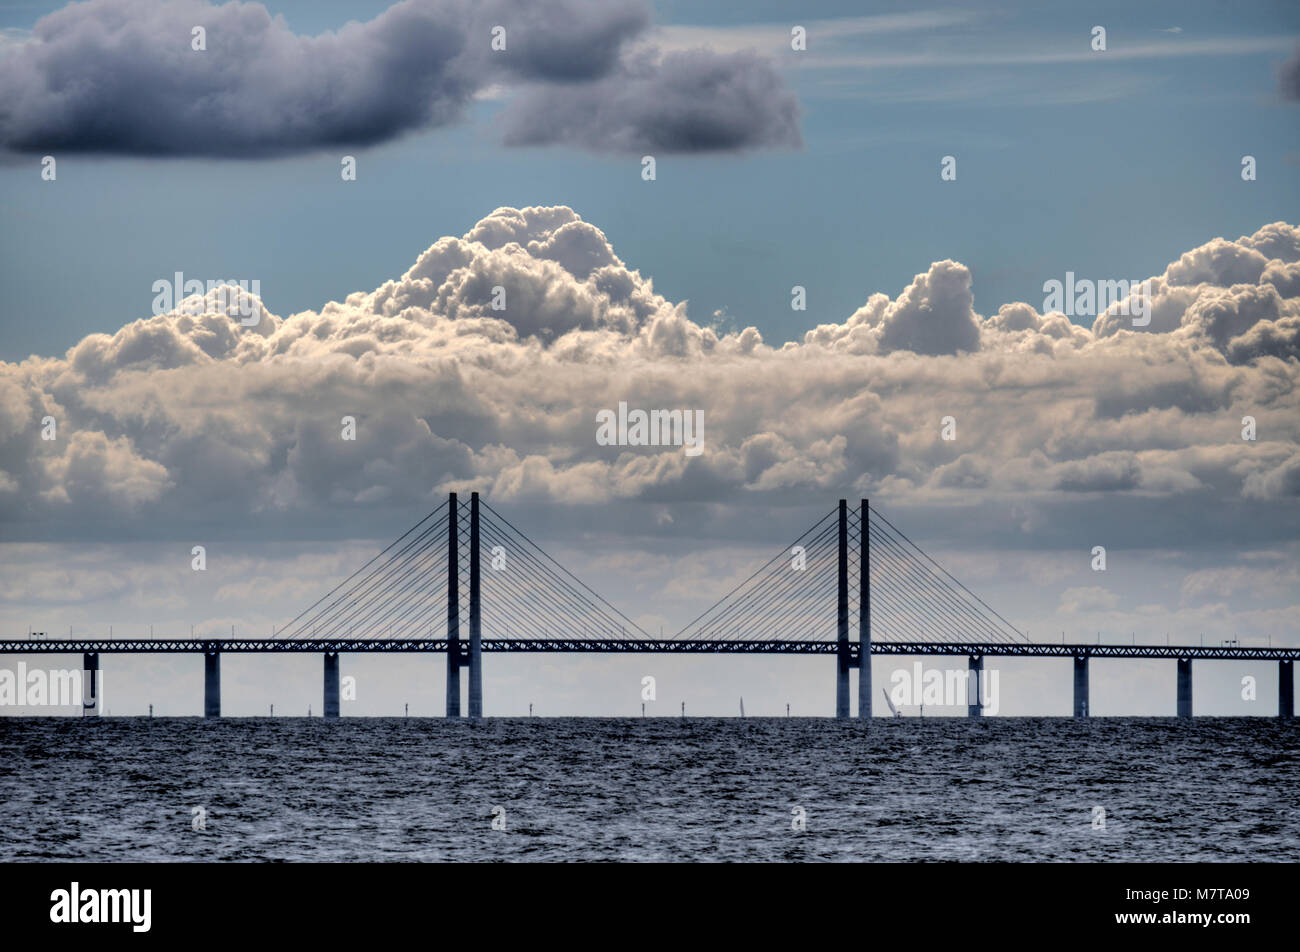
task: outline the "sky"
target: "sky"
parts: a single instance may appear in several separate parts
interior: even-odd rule
[[[1292,3],[982,5],[579,2],[171,3],[97,0],[85,4],[21,3],[0,7],[0,492],[1,632],[269,634],[453,491],[475,490],[648,630],[672,633],[843,498],[867,497],[1023,631],[1047,637],[1299,644],[1300,350],[1300,9]],[[490,657],[485,676],[488,713],[637,714],[642,676],[659,671],[662,711],[733,714],[741,694],[750,713],[831,713],[832,668],[826,659]],[[319,705],[319,658],[230,658],[222,675],[228,714]],[[198,658],[120,657],[106,676],[118,712],[198,713],[202,670]],[[349,713],[437,713],[442,703],[441,663],[374,656],[345,658],[365,687]],[[702,412],[706,450],[599,445],[594,413],[619,403]],[[1095,713],[1171,714],[1173,663],[1094,664]],[[1257,713],[1275,697],[1276,670],[1198,664],[1198,712]],[[1001,713],[1067,713],[1068,663],[1006,663]],[[1068,279],[1151,282],[1149,325],[1113,307],[1057,313],[1044,284]],[[261,319],[251,327],[209,295],[195,315],[157,306],[158,289],[174,276],[253,282]],[[1261,703],[1240,698],[1242,674],[1259,675]],[[910,660],[876,659],[877,682]],[[356,441],[339,438],[344,414],[358,420]],[[1092,570],[1094,546],[1107,547],[1107,571]]]

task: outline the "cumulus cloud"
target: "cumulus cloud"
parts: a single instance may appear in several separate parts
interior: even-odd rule
[[[367,512],[428,509],[448,490],[483,489],[490,497],[572,507],[615,502],[642,503],[648,528],[678,505],[720,513],[858,493],[906,505],[958,505],[964,500],[1004,500],[1002,523],[1033,528],[1099,520],[1098,498],[1119,525],[1145,518],[1115,500],[1196,513],[1228,506],[1262,533],[1287,531],[1275,508],[1300,496],[1300,303],[1288,281],[1300,230],[1280,222],[1233,242],[1218,239],[1183,256],[1151,281],[1160,299],[1151,327],[1136,329],[1109,313],[1090,329],[1016,301],[985,317],[973,311],[973,273],[955,260],[936,261],[896,295],[874,292],[843,323],[818,326],[796,342],[768,343],[754,327],[725,332],[698,322],[616,254],[603,232],[568,207],[499,208],[460,237],[440,237],[399,277],[321,308],[243,326],[238,311],[215,290],[162,314],[84,339],[62,356],[0,365],[0,513],[12,533],[103,532],[129,524],[167,533],[196,516],[258,527],[304,519],[365,524]],[[622,402],[632,407],[702,411],[704,453],[688,457],[677,447],[600,446],[594,438],[596,412]],[[1183,518],[1165,518],[1152,528],[1166,535],[1191,531]],[[356,441],[341,439],[342,417],[356,418]],[[41,420],[58,420],[58,439],[41,439]],[[1256,419],[1257,440],[1240,438],[1245,416]],[[1254,284],[1238,268],[1263,256]],[[955,440],[942,438],[941,419],[955,419]]]
[[[1243,364],[1268,355],[1285,359],[1300,353],[1300,299],[1295,295],[1300,288],[1300,230],[1281,222],[1266,225],[1254,234],[1231,241],[1219,237],[1184,254],[1161,274],[1150,279],[1151,319],[1146,327],[1135,327],[1117,304],[1098,317],[1092,328],[1095,338],[1141,333],[1207,343],[1221,353],[1230,363]]]
[[[953,354],[978,350],[981,319],[974,313],[970,271],[963,265],[950,260],[933,263],[928,271],[917,275],[895,302],[877,293],[843,325],[823,325],[805,334],[805,343],[816,344],[853,353],[889,353],[900,350],[929,355]]]
[[[1165,280],[1170,286],[1189,285],[1207,283],[1224,286],[1240,283],[1255,283],[1269,260],[1245,242],[1232,242],[1217,238],[1210,242],[1181,256],[1178,262],[1171,264],[1165,272]]]
[[[458,120],[475,95],[491,88],[521,86],[523,99],[507,128],[506,141],[518,145],[551,141],[526,113],[539,102],[555,114],[571,144],[600,151],[715,151],[799,143],[797,105],[771,64],[753,53],[720,54],[702,50],[660,58],[636,39],[648,30],[650,18],[645,0],[403,0],[366,23],[353,22],[318,36],[301,36],[259,3],[210,4],[204,0],[92,0],[66,7],[37,21],[31,35],[0,57],[0,146],[21,153],[62,151],[167,156],[260,157],[339,147],[361,147]],[[191,49],[193,28],[204,28],[206,50]],[[505,50],[492,50],[492,30],[505,28]]]

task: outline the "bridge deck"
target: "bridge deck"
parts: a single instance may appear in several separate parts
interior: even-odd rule
[[[32,640],[20,639],[0,640],[0,654],[121,653],[316,653],[407,652],[446,653],[447,639],[317,638],[312,639],[240,638],[202,639],[188,638],[110,639],[67,638]],[[913,655],[1175,659],[1253,660],[1300,660],[1300,648],[1274,647],[1041,643],[872,641],[872,655]],[[618,639],[576,639],[484,638],[481,643],[483,652],[748,654],[786,654],[835,655],[837,641]],[[860,644],[850,641],[850,656],[856,663]],[[468,653],[468,640],[459,641],[462,653]]]

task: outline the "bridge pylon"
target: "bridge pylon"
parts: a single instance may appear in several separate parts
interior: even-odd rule
[[[847,500],[840,499],[838,509],[837,623],[836,718],[848,718],[850,714],[850,663],[848,573],[848,531]]]
[[[470,582],[469,697],[468,712],[471,719],[482,718],[481,606],[479,492],[471,492],[470,554]]]
[[[462,717],[460,670],[464,661],[468,666],[468,717],[482,718],[481,586],[479,493],[472,491],[470,504],[469,551],[469,639],[467,644],[460,637],[460,537],[457,493],[451,492],[448,505],[447,652],[446,717]]]
[[[460,671],[461,649],[459,634],[459,547],[457,494],[452,491],[449,495],[448,522],[447,626],[446,717],[457,718],[462,716],[460,689]]]
[[[859,595],[858,718],[869,720],[872,715],[871,637],[871,605],[869,555],[870,543],[869,510],[868,500],[864,498],[860,502],[859,575]]]

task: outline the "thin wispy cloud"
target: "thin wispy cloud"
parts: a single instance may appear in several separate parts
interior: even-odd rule
[[[941,81],[884,85],[865,77],[845,75],[825,76],[818,86],[818,97],[822,99],[844,98],[865,100],[885,104],[960,104],[974,108],[996,108],[1069,105],[1112,101],[1130,98],[1161,83],[1161,78],[1142,74],[1109,72],[1103,75],[1088,76],[1068,84],[1027,86],[1018,76],[986,73]]]
[[[796,22],[806,29],[810,48],[827,43],[832,44],[874,36],[891,36],[908,33],[928,34],[933,31],[973,23],[988,16],[972,12],[935,10],[869,16],[800,20]],[[754,23],[728,26],[668,25],[655,27],[646,37],[649,43],[666,51],[705,47],[725,51],[756,49],[778,53],[790,50],[792,23]]]
[[[21,28],[0,28],[0,58],[15,51],[23,44],[31,40],[32,32]]]
[[[1082,34],[1078,45],[1065,46],[1058,38],[1043,44],[1019,44],[999,49],[977,48],[956,44],[944,49],[929,49],[912,52],[880,52],[840,53],[833,51],[826,56],[797,61],[806,68],[823,69],[893,69],[1020,66],[1050,66],[1070,63],[1097,62],[1102,56],[1108,60],[1148,60],[1188,57],[1221,57],[1266,54],[1289,49],[1295,41],[1284,37],[1229,37],[1196,41],[1175,40],[1126,44],[1112,37],[1105,53],[1095,52],[1088,47],[1086,34]]]
[[[782,66],[814,70],[1055,65],[1096,60],[1098,53],[1090,48],[1088,31],[1079,32],[1077,42],[1069,44],[1058,33],[1051,35],[966,30],[962,28],[997,18],[996,14],[959,11],[918,12],[909,14],[801,20],[807,32],[807,51],[795,54],[790,45],[792,25],[771,23],[719,26],[666,26],[656,28],[648,35],[657,47],[667,50],[705,46],[721,50],[757,49],[779,57]],[[1154,31],[1171,34],[1169,40],[1130,42],[1122,32],[1111,32],[1104,56],[1108,59],[1154,59],[1201,56],[1243,56],[1291,49],[1295,40],[1277,36],[1224,36],[1197,39],[1183,38],[1181,26]],[[870,40],[877,35],[883,40],[873,48]]]

